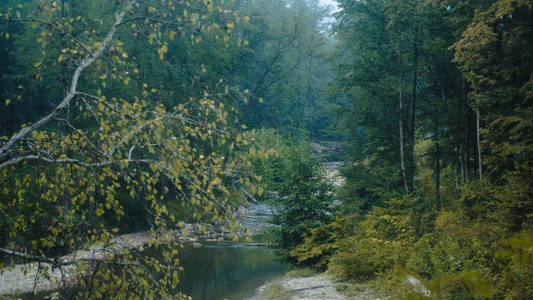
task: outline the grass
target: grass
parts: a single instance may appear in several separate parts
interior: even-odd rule
[[[271,282],[273,283],[269,283],[265,289],[264,296],[265,294],[265,300],[289,300],[290,296],[289,291],[279,283],[277,282]]]
[[[318,273],[314,270],[309,268],[297,268],[291,271],[286,274],[287,277],[310,277],[315,275]]]

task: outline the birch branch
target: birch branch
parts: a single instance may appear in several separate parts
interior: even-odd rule
[[[130,0],[117,17],[104,40],[98,49],[88,57],[84,59],[76,69],[71,80],[70,87],[67,94],[51,113],[38,121],[27,127],[23,128],[11,137],[0,149],[0,158],[5,157],[13,146],[19,141],[35,130],[47,123],[59,114],[64,108],[68,107],[70,103],[77,93],[77,89],[78,81],[83,71],[90,66],[102,55],[104,51],[109,45],[116,31],[118,26],[121,22],[129,9],[136,0]]]
[[[123,160],[107,161],[91,163],[75,159],[53,159],[44,157],[37,155],[27,155],[25,156],[17,157],[0,164],[0,169],[6,168],[6,167],[20,163],[24,161],[29,161],[33,160],[40,161],[53,164],[73,164],[82,166],[90,168],[95,168],[102,167],[110,165],[115,165],[126,162],[129,163],[155,163],[155,161],[147,159],[139,159],[133,160],[127,159]]]

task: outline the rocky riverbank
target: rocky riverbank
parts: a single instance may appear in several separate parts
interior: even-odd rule
[[[265,205],[258,204],[243,210],[240,220],[244,227],[234,233],[217,224],[190,224],[184,223],[178,230],[167,232],[166,238],[186,243],[190,243],[195,247],[201,247],[204,242],[208,243],[230,241],[250,235],[264,227],[270,211]],[[42,276],[39,272],[45,264],[34,262],[0,269],[0,296],[9,295],[48,291],[54,290],[61,286],[70,277],[68,273],[73,271],[73,266],[51,269],[45,272],[46,276]],[[119,235],[112,239],[111,243],[116,250],[123,248],[134,248],[140,251],[155,238],[149,232],[139,232],[129,234]],[[89,259],[102,259],[106,255],[101,246],[97,244],[90,247],[62,257],[62,261]],[[264,244],[256,243],[249,243],[253,246],[264,246]]]
[[[387,297],[381,298],[376,296],[371,289],[362,289],[354,293],[353,289],[350,288],[351,284],[337,281],[327,274],[319,274],[311,276],[292,276],[290,272],[288,275],[281,277],[258,288],[256,295],[248,300],[339,300],[374,300],[387,299]],[[352,290],[348,295],[344,292]]]

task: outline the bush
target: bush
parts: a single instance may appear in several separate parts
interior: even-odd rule
[[[374,238],[363,238],[358,236],[349,238],[341,242],[337,253],[332,257],[329,265],[330,271],[344,279],[356,280],[360,281],[372,278],[378,273],[383,272],[393,267],[394,263],[394,247],[392,243],[388,241],[379,240]]]
[[[267,300],[288,300],[290,297],[289,292],[284,286],[279,283],[275,282],[271,283],[269,283],[266,287],[264,292],[265,296],[264,299]]]
[[[305,237],[304,242],[296,247],[290,254],[295,257],[300,265],[312,266],[314,268],[321,270],[325,270],[331,257],[338,248],[338,241],[344,239],[348,232],[348,220],[339,216],[333,222],[327,225],[323,225],[310,230],[310,234]]]
[[[309,277],[314,276],[317,272],[314,270],[310,268],[297,268],[289,272],[284,276],[288,277]]]

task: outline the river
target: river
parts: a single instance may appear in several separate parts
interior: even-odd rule
[[[268,281],[286,273],[290,270],[290,266],[279,263],[276,259],[272,250],[268,248],[249,246],[227,242],[219,242],[217,243],[202,243],[201,247],[194,248],[190,244],[186,244],[180,253],[180,261],[184,271],[177,289],[197,300],[239,300],[246,299],[256,294],[256,289]],[[270,210],[265,204],[256,204],[248,208],[249,213],[240,221],[252,231],[258,230],[265,225],[270,214]]]
[[[277,262],[271,249],[263,247],[252,247],[241,244],[225,243],[213,243],[211,244],[204,244],[200,247],[195,248],[190,245],[186,245],[180,251],[180,262],[184,270],[181,275],[180,282],[177,289],[196,300],[241,300],[250,298],[255,294],[258,287],[290,270],[290,266]]]
[[[257,288],[289,271],[291,267],[277,261],[271,248],[260,247],[226,241],[216,242],[206,242],[199,238],[200,246],[189,243],[183,243],[179,250],[180,263],[184,270],[180,275],[180,282],[175,290],[190,296],[195,300],[243,300],[248,299],[257,294]],[[247,209],[248,213],[241,219],[241,223],[252,231],[256,231],[267,225],[267,221],[271,213],[269,208],[263,204],[255,204]],[[21,299],[48,299],[52,292],[40,292],[34,298],[29,294],[21,295]],[[144,254],[148,256],[160,256],[159,252],[152,249],[145,249]]]

